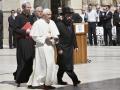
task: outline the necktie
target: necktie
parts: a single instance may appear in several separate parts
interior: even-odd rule
[[[67,28],[68,32],[70,32],[71,34],[72,30],[71,26],[68,26]]]

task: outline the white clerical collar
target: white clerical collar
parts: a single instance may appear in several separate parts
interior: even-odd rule
[[[50,22],[51,21],[47,22],[45,19],[41,18],[43,21],[49,24]]]

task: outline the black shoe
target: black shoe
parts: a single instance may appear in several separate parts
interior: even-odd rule
[[[0,47],[0,49],[3,49],[3,47]]]
[[[15,44],[14,46],[13,44],[13,48],[16,48]]]
[[[9,47],[9,49],[13,49],[15,47]]]
[[[67,82],[62,81],[58,81],[58,84],[61,85],[67,85]]]
[[[73,85],[76,86],[82,82],[80,81],[76,81],[78,82],[74,82]]]
[[[20,87],[20,83],[16,83],[18,84],[15,86]]]
[[[50,86],[46,86],[45,84],[44,89],[56,89],[56,87]]]
[[[28,85],[27,87],[28,89],[32,89],[32,85]]]
[[[90,44],[90,46],[93,46],[93,44]]]
[[[13,73],[14,79],[15,81],[16,79],[16,72]]]
[[[44,86],[43,85],[39,86],[35,86],[29,85],[26,87],[29,89],[44,89]]]

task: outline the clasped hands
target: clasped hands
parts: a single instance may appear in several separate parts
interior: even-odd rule
[[[47,37],[45,43],[46,41],[47,45],[52,45],[50,44],[54,45],[59,43],[59,42],[58,38],[54,37]]]

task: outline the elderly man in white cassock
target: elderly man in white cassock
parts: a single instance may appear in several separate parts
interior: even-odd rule
[[[59,42],[58,41],[57,37],[58,39],[59,32],[54,21],[51,20],[51,10],[49,9],[44,9],[43,12],[43,17],[34,23],[32,28],[30,32],[30,35],[36,43],[36,48],[35,59],[33,65],[33,73],[31,75],[29,80],[27,84],[28,86],[28,88],[41,88],[41,86],[42,84],[42,87],[47,88],[53,89],[56,87],[50,86],[57,82],[57,72],[56,68],[57,70],[55,63],[55,53],[54,49],[55,43]]]

